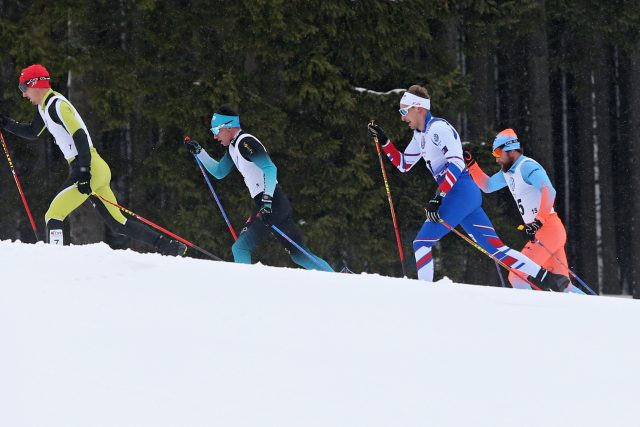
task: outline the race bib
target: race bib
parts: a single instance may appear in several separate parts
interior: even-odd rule
[[[63,230],[58,229],[54,229],[49,231],[49,244],[54,245],[58,245],[63,246]]]

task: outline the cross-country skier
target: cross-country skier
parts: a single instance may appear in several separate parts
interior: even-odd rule
[[[235,167],[242,175],[250,194],[258,207],[247,221],[238,239],[231,247],[235,262],[251,264],[252,254],[256,247],[272,233],[286,249],[295,263],[307,269],[334,271],[328,263],[310,252],[306,247],[292,217],[292,208],[289,201],[277,182],[277,169],[262,143],[254,136],[242,130],[239,115],[225,104],[212,116],[211,129],[215,139],[228,149],[219,162],[211,158],[197,141],[185,137],[185,144],[188,151],[196,155],[211,175],[218,179],[226,177]],[[275,225],[314,258],[311,259],[279,234],[272,231],[271,225]]]
[[[69,164],[69,175],[52,201],[45,215],[47,233],[46,238],[49,243],[59,245],[68,244],[63,235],[63,222],[67,216],[89,198],[112,231],[147,243],[165,255],[183,255],[186,251],[186,246],[180,242],[166,237],[133,220],[127,219],[116,207],[103,203],[94,193],[116,203],[116,199],[110,187],[111,173],[110,168],[94,147],[88,130],[80,115],[68,99],[51,89],[49,71],[38,63],[22,69],[19,79],[19,87],[23,97],[29,100],[37,108],[31,123],[19,123],[5,115],[0,115],[0,126],[15,135],[30,140],[36,140],[47,128]]]
[[[492,153],[501,169],[490,177],[483,172],[470,151],[463,152],[466,166],[474,181],[483,192],[490,193],[508,187],[517,205],[524,223],[523,230],[529,240],[521,252],[547,270],[565,276],[569,275],[564,247],[566,242],[566,230],[554,207],[556,192],[544,168],[536,161],[523,155],[521,143],[513,129],[506,129],[498,133],[493,143]],[[509,279],[514,287],[530,289],[530,285],[510,272]],[[570,286],[566,289],[576,289]]]
[[[403,173],[407,172],[423,158],[429,171],[435,179],[438,186],[437,191],[426,207],[427,219],[420,230],[413,243],[419,280],[433,281],[434,271],[432,257],[432,247],[450,231],[441,221],[445,222],[453,228],[460,224],[465,230],[481,247],[513,269],[517,270],[544,289],[559,291],[563,290],[569,282],[567,277],[547,271],[519,252],[508,247],[501,241],[489,219],[481,207],[482,200],[480,191],[465,168],[462,146],[458,133],[446,120],[431,115],[431,101],[427,91],[424,87],[413,85],[405,92],[400,101],[400,109],[401,119],[414,131],[413,138],[402,154],[383,132],[382,128],[373,122],[368,125],[370,137],[377,137],[389,159]]]

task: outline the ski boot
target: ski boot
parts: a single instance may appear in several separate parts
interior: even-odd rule
[[[177,240],[171,239],[164,235],[159,235],[155,245],[156,249],[163,255],[178,256],[184,256],[187,251],[187,246],[181,242]]]
[[[559,274],[553,273],[543,268],[541,268],[539,273],[535,277],[534,281],[541,289],[546,290],[557,292],[562,292],[571,284],[570,279],[566,276]]]

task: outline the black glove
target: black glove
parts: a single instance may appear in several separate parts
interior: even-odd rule
[[[78,178],[77,185],[79,192],[89,195],[93,192],[90,186],[91,175],[90,167],[84,166],[79,167],[79,173]]]
[[[378,125],[371,121],[368,125],[368,133],[371,138],[377,138],[379,143],[382,145],[384,145],[388,142],[388,138],[385,134],[382,128]]]
[[[184,140],[184,143],[187,150],[192,154],[196,155],[200,153],[202,149],[202,148],[198,142],[194,140],[191,140],[187,135]]]
[[[533,220],[535,221],[525,224],[523,229],[525,233],[531,242],[535,242],[536,238],[535,236],[538,230],[543,226],[542,222],[538,219]]]
[[[10,119],[9,117],[4,115],[0,115],[0,128],[4,128],[9,121]]]
[[[272,207],[273,199],[270,195],[263,194],[261,201],[261,206],[259,210],[259,216],[265,225],[270,226],[271,224]]]
[[[466,167],[469,168],[476,163],[473,153],[471,150],[466,150],[463,152],[463,156],[465,163]]]
[[[445,194],[438,192],[428,203],[425,209],[427,220],[436,223],[441,221],[441,219],[438,212],[443,198]]]

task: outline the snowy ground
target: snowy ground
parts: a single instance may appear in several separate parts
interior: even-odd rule
[[[92,427],[237,426],[311,427],[464,426],[640,426],[637,410],[640,308],[638,301],[452,284],[446,280],[433,284],[368,275],[333,274],[136,254],[130,251],[112,251],[104,244],[61,248],[0,242],[2,269],[0,288],[0,426]]]

